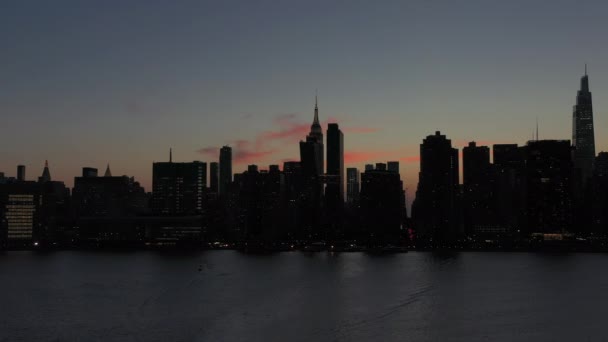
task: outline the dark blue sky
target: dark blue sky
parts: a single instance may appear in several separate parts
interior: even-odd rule
[[[608,86],[608,3],[600,1],[489,1],[12,1],[0,2],[0,112],[3,118],[0,133],[0,170],[12,176],[17,163],[27,164],[29,179],[39,176],[45,159],[49,159],[54,177],[70,182],[83,165],[104,168],[109,161],[115,174],[134,175],[149,187],[152,160],[165,160],[171,145],[176,160],[215,160],[209,149],[229,143],[236,148],[236,172],[255,161],[262,166],[298,158],[297,143],[312,120],[314,89],[318,87],[321,121],[338,121],[346,134],[346,165],[361,167],[364,163],[401,159],[407,188],[413,189],[417,180],[418,143],[427,135],[441,129],[460,149],[471,139],[487,144],[513,142],[522,144],[531,137],[538,116],[541,138],[570,138],[571,110],[585,62],[589,63],[590,83],[594,96],[597,151],[608,149],[605,129]]]

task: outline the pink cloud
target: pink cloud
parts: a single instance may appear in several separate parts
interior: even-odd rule
[[[310,123],[301,121],[308,117],[291,113],[276,116],[273,120],[274,128],[258,133],[254,138],[249,140],[243,139],[232,141],[233,151],[233,159],[235,164],[242,164],[261,163],[266,159],[282,151],[284,146],[291,144],[297,144],[298,141],[304,140],[310,129]],[[355,153],[345,154],[345,162],[356,162],[362,160],[370,160],[379,157],[378,153],[385,156],[385,152],[353,152]],[[379,130],[371,127],[354,126],[346,128],[345,132],[349,134],[358,134],[373,133]],[[210,158],[217,158],[219,153],[219,148],[215,147],[206,147],[197,150],[197,152]],[[321,123],[322,127],[326,127],[329,122],[337,122],[338,120],[331,117]],[[295,159],[289,159],[290,162]]]

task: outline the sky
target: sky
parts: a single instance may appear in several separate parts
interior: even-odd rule
[[[420,142],[439,129],[459,150],[474,139],[478,144],[511,143],[523,144],[532,137],[538,117],[540,139],[571,139],[572,107],[587,62],[594,103],[596,151],[608,151],[608,44],[608,1],[494,1],[355,1],[157,1],[153,0],[51,1],[0,1],[0,171],[15,177],[17,164],[27,165],[27,178],[35,179],[41,174],[45,160],[49,160],[52,177],[71,186],[83,166],[98,167],[102,173],[109,162],[113,174],[134,176],[150,191],[153,161],[168,161],[169,148],[173,148],[173,161],[217,161],[220,146],[227,145],[234,147],[234,172],[244,171],[249,163],[265,166],[299,159],[298,141],[304,139],[313,120],[314,96],[318,92],[320,118],[325,129],[328,122],[338,122],[345,135],[345,166],[363,168],[364,164],[399,160],[409,201],[413,198],[418,179]]]

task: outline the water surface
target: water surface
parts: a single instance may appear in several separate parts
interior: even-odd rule
[[[248,255],[233,251],[212,251],[183,254],[152,252],[96,252],[67,251],[54,253],[8,252],[0,255],[0,341],[532,341],[607,341],[608,294],[608,254],[463,253],[443,254],[415,252],[375,257],[364,253],[345,253],[339,254],[290,252],[264,256]]]

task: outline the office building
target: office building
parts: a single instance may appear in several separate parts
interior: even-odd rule
[[[230,185],[232,182],[232,148],[228,146],[224,146],[220,149],[219,170],[219,194],[224,196],[230,187]]]
[[[572,136],[572,144],[574,148],[574,165],[580,172],[583,183],[592,175],[595,156],[595,149],[594,126],[593,116],[592,95],[589,89],[589,80],[585,65],[585,75],[581,78],[580,89],[577,93],[576,104],[573,109]]]
[[[358,169],[354,168],[347,168],[347,203],[351,205],[358,202],[360,187],[360,177]]]
[[[459,165],[458,150],[452,147],[451,141],[438,131],[433,135],[428,135],[420,146],[420,164],[419,181],[415,200],[412,207],[412,217],[419,237],[441,243],[457,238],[462,232],[460,228],[457,203],[459,190]]]
[[[153,212],[158,215],[185,215],[198,214],[202,211],[203,207],[204,192],[206,187],[206,163],[198,161],[178,163],[170,162],[158,162],[153,164],[152,207]]]

